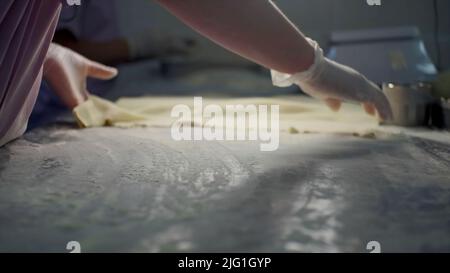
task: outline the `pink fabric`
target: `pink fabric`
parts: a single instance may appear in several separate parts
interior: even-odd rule
[[[56,26],[61,8],[61,0],[0,0],[0,7],[0,146],[15,138],[19,137],[25,131],[27,122],[37,97],[42,76],[42,66]]]

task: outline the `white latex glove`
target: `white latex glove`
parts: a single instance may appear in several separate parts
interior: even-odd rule
[[[172,55],[184,55],[188,54],[193,47],[195,43],[192,39],[183,38],[179,37],[175,37],[156,29],[150,29],[130,36],[125,38],[128,44],[129,48],[129,52],[131,59],[137,59],[153,57],[158,57]]]
[[[316,41],[309,39],[307,40],[315,47],[315,58],[314,63],[307,71],[291,75],[278,72],[272,70],[272,77],[274,85],[281,87],[286,87],[296,83],[306,93],[316,98],[323,100],[332,110],[337,111],[340,109],[342,101],[354,102],[361,103],[366,112],[371,115],[378,113],[381,119],[385,120],[392,119],[392,112],[388,100],[379,88],[360,73],[351,68],[328,59],[323,56],[323,52]]]
[[[88,92],[86,86],[86,82],[88,77],[104,80],[108,80],[114,78],[118,73],[117,69],[94,62],[67,48],[52,43],[47,54],[47,57],[44,64],[44,77],[52,88],[62,100],[65,105],[72,109],[74,108],[86,100],[88,96]]]

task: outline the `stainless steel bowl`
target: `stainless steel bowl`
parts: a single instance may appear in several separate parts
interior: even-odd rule
[[[443,122],[446,129],[450,129],[450,99],[448,100],[443,99],[441,100],[441,104],[443,115]]]
[[[406,84],[384,83],[383,86],[383,92],[389,100],[393,113],[393,120],[385,122],[382,124],[402,126],[406,127],[423,126],[429,125],[430,118],[429,107],[433,103],[434,99],[432,95],[432,84],[423,82],[417,82],[419,83],[404,85]]]

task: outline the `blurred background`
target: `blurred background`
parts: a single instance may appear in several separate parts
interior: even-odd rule
[[[118,66],[120,71],[119,77],[113,81],[105,82],[90,81],[88,88],[92,93],[111,100],[116,100],[122,97],[137,97],[150,95],[167,96],[191,96],[252,97],[297,94],[301,91],[296,86],[281,89],[273,86],[269,71],[226,50],[195,32],[155,2],[150,0],[83,0],[81,7],[64,7],[54,41],[72,49],[91,59],[107,64]],[[276,0],[276,4],[308,37],[317,40],[329,58],[356,69],[381,87],[387,86],[385,91],[394,94],[405,94],[399,101],[403,104],[419,97],[423,105],[439,104],[439,110],[426,110],[426,112],[438,112],[434,126],[443,128],[447,114],[448,102],[443,102],[442,108],[437,100],[450,98],[450,2],[446,0],[382,0],[379,6],[370,5],[364,0],[296,0]],[[41,125],[48,115],[52,120],[55,115],[44,110],[55,100],[49,92],[41,92],[31,124]],[[423,122],[410,122],[418,125],[429,124],[426,116]],[[396,125],[406,125],[404,121]]]
[[[440,61],[443,68],[450,69],[450,1],[444,0],[398,0],[394,1],[382,0],[382,6],[370,6],[363,0],[348,0],[344,1],[336,0],[279,0],[275,1],[291,20],[301,28],[305,34],[317,40],[325,50],[327,50],[332,32],[338,30],[348,30],[405,26],[416,26],[420,29],[428,51],[434,62],[438,64],[438,51],[436,41],[436,29],[439,33]],[[200,45],[195,54],[195,58],[211,61],[224,62],[243,62],[242,58],[229,53],[197,34],[154,2],[147,0],[134,0],[130,1],[110,0],[112,6],[116,4],[120,21],[120,33],[126,34],[151,27],[157,27],[174,35],[186,35],[198,41]],[[438,19],[436,15],[435,3],[437,5]]]
[[[279,88],[273,87],[269,71],[232,54],[197,34],[151,0],[83,0],[80,8],[66,7],[61,17],[55,41],[71,48],[92,59],[119,67],[118,78],[105,82],[89,81],[88,91],[112,102],[124,97],[134,102],[132,110],[150,113],[153,120],[168,118],[172,107],[180,102],[191,103],[194,95],[224,102],[281,105],[281,123],[288,125],[281,129],[280,149],[272,153],[261,153],[255,142],[176,142],[170,135],[169,125],[144,128],[126,128],[105,127],[78,130],[74,116],[58,101],[46,85],[42,88],[26,136],[0,151],[0,185],[0,251],[64,251],[67,241],[78,240],[86,252],[106,251],[121,252],[366,252],[367,242],[375,240],[381,243],[383,252],[450,252],[450,120],[450,0],[381,0],[381,6],[369,6],[365,0],[280,0],[274,1],[306,35],[318,41],[329,57],[356,68],[382,87],[393,109],[395,126],[380,126],[378,120],[365,114],[357,104],[346,104],[339,113],[332,112],[319,101],[300,96],[299,87]],[[112,125],[105,113],[105,125]]]

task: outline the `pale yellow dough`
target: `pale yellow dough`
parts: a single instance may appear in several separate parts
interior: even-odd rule
[[[225,105],[247,105],[251,104],[258,105],[280,105],[280,130],[288,133],[332,133],[355,134],[366,134],[378,128],[378,120],[364,113],[359,105],[345,104],[340,112],[332,112],[321,101],[298,95],[290,96],[258,98],[203,98],[203,105],[214,104],[221,105],[225,110]],[[77,107],[74,111],[75,116],[82,127],[114,126],[119,127],[170,127],[177,119],[170,116],[171,111],[174,106],[180,104],[185,104],[193,109],[193,97],[153,97],[123,98],[114,103],[91,95],[86,102]]]
[[[139,121],[143,121],[147,119],[147,117],[134,112],[134,111],[118,106],[111,102],[96,96],[90,96],[88,100],[82,104],[75,108],[73,112],[77,120],[82,127],[99,127],[109,125],[113,126],[118,123],[133,123]]]

